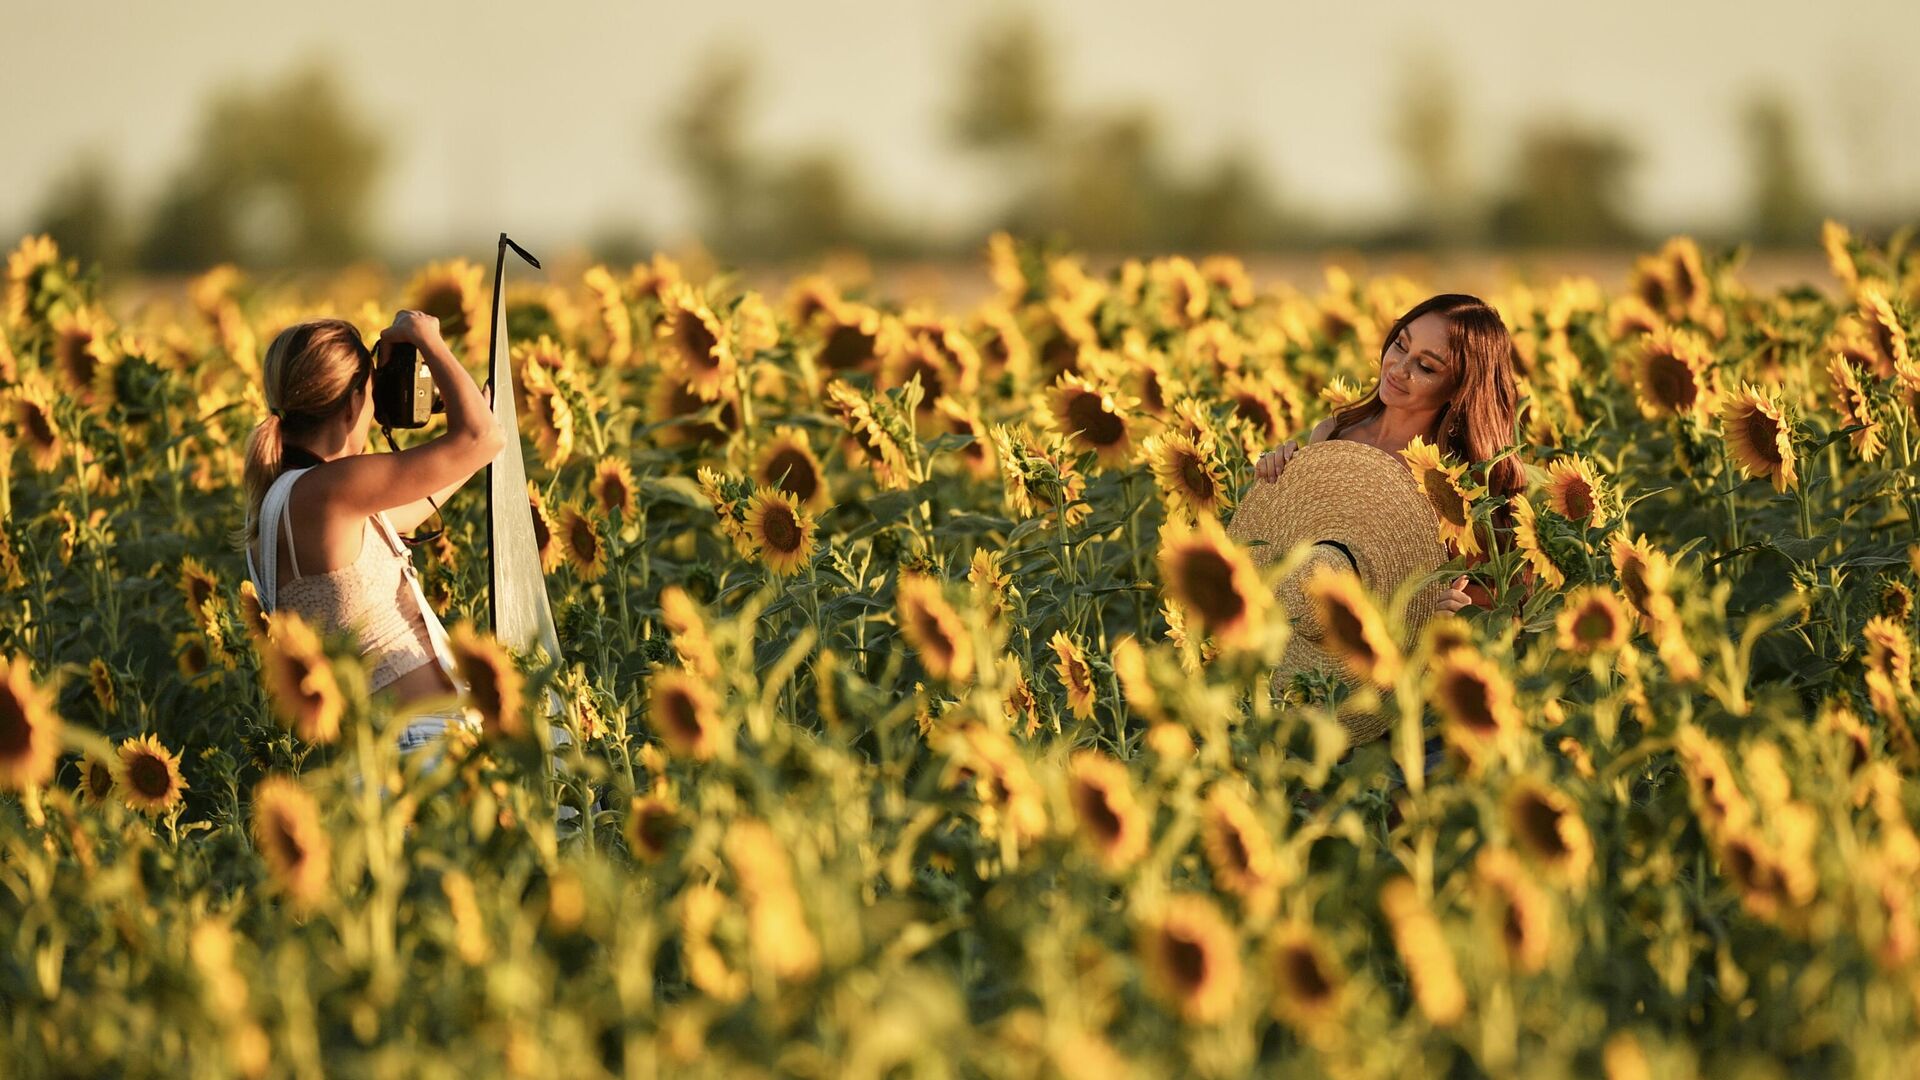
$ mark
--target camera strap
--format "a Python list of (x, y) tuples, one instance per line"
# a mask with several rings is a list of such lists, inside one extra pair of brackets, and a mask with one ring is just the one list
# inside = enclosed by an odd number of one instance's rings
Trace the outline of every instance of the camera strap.
[[(433, 508), (434, 516), (442, 522), (431, 530), (416, 530), (415, 535), (399, 537), (409, 547), (429, 542), (438, 538), (444, 533), (444, 520), (441, 516), (439, 504), (429, 495), (425, 498)], [(381, 431), (391, 451), (397, 454), (399, 449), (390, 428), (382, 426)]]

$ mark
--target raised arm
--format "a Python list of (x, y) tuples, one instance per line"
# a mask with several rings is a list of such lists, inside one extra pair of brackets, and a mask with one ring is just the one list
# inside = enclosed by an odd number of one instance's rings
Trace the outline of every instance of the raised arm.
[[(404, 312), (381, 335), (382, 348), (394, 340), (416, 344), (446, 405), (447, 431), (420, 445), (394, 453), (357, 455), (334, 462), (318, 496), (333, 509), (344, 514), (363, 515), (399, 508), (453, 491), (496, 456), (504, 445), (488, 400), (440, 336), (437, 319), (415, 312)], [(395, 527), (406, 527), (393, 515)]]

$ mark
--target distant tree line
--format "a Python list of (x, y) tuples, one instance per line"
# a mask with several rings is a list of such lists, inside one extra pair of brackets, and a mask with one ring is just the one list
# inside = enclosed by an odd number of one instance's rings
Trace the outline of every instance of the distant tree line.
[[(1318, 246), (1615, 245), (1640, 243), (1627, 187), (1639, 153), (1624, 134), (1592, 123), (1543, 116), (1521, 126), (1494, 189), (1478, 191), (1466, 165), (1467, 122), (1453, 81), (1429, 65), (1398, 94), (1387, 131), (1403, 174), (1404, 210), (1397, 219), (1362, 231), (1329, 226), (1287, 198), (1244, 143), (1232, 144), (1198, 170), (1176, 168), (1151, 110), (1137, 103), (1077, 112), (1061, 104), (1048, 42), (1029, 16), (989, 22), (962, 50), (954, 93), (941, 127), (962, 166), (988, 174), (998, 198), (975, 228), (938, 234), (905, 224), (863, 185), (858, 164), (828, 145), (775, 154), (749, 141), (755, 79), (750, 58), (738, 51), (715, 53), (691, 81), (664, 124), (643, 133), (649, 147), (663, 142), (694, 199), (702, 241), (728, 260), (783, 259), (851, 245), (885, 256), (970, 251), (988, 228), (1051, 235), (1090, 251), (1263, 250)], [(192, 142), (151, 205), (136, 213), (123, 204), (111, 164), (100, 149), (84, 150), (49, 186), (33, 222), (71, 251), (99, 261), (159, 271), (188, 270), (228, 259), (259, 267), (330, 266), (381, 253), (369, 227), (379, 184), (392, 158), (382, 133), (346, 96), (333, 72), (316, 58), (263, 86), (229, 85), (210, 96)], [(1746, 221), (1739, 238), (1763, 244), (1811, 244), (1821, 215), (1792, 113), (1779, 98), (1759, 96), (1738, 117), (1747, 153)], [(603, 258), (645, 250), (644, 237), (607, 232), (591, 240)]]

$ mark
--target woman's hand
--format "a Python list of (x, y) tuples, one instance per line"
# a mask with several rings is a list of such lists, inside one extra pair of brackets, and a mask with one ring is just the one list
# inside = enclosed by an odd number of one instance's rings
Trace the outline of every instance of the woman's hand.
[(1473, 606), (1474, 602), (1470, 595), (1464, 590), (1469, 578), (1463, 574), (1456, 578), (1438, 600), (1438, 609), (1443, 612), (1456, 613), (1467, 607)]
[(380, 338), (381, 343), (396, 341), (411, 344), (423, 350), (430, 350), (442, 341), (438, 318), (421, 311), (408, 309), (397, 313), (392, 324), (381, 331)]
[(1293, 455), (1299, 448), (1298, 443), (1288, 442), (1277, 449), (1264, 454), (1255, 464), (1255, 474), (1258, 480), (1268, 482), (1277, 481)]

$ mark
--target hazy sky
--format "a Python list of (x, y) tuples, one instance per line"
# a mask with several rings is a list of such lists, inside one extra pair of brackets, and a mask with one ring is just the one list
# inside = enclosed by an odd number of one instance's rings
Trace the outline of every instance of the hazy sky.
[(665, 240), (690, 227), (688, 198), (667, 160), (661, 122), (715, 46), (744, 45), (759, 61), (753, 132), (768, 149), (837, 146), (860, 164), (863, 190), (911, 223), (959, 222), (996, 193), (992, 176), (950, 150), (941, 121), (953, 98), (963, 42), (997, 11), (1033, 9), (1049, 41), (1068, 109), (1149, 104), (1178, 160), (1202, 168), (1232, 139), (1247, 141), (1284, 199), (1334, 220), (1362, 220), (1394, 207), (1403, 182), (1387, 136), (1387, 113), (1402, 81), (1451, 72), (1463, 96), (1480, 181), (1499, 180), (1518, 120), (1541, 112), (1608, 122), (1638, 134), (1637, 202), (1650, 226), (1712, 224), (1737, 211), (1743, 194), (1737, 106), (1755, 88), (1775, 88), (1794, 105), (1828, 210), (1911, 204), (1920, 187), (1920, 63), (1920, 2), (1622, 0), (1583, 4), (1472, 0), (1433, 4), (1095, 0), (959, 3), (948, 0), (762, 0), (669, 4), (576, 0), (531, 4), (339, 0), (297, 5), (234, 0), (180, 0), (170, 3), (0, 0), (0, 229), (23, 229), (51, 179), (86, 146), (102, 151), (140, 208), (187, 150), (208, 90), (228, 79), (265, 80), (318, 49), (336, 60), (358, 106), (389, 129), (394, 155), (380, 202), (384, 235), (397, 246), (490, 249), (488, 238), (503, 227), (536, 249), (572, 241), (602, 222), (630, 222)]

